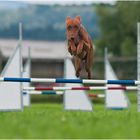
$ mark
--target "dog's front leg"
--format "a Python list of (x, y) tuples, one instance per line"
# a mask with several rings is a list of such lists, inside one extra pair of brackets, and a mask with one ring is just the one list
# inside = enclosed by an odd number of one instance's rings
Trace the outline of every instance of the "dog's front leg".
[(81, 54), (83, 49), (84, 43), (83, 41), (80, 41), (77, 48), (77, 54)]
[(68, 51), (69, 51), (71, 55), (76, 55), (76, 47), (73, 41), (69, 40), (68, 43)]
[(81, 68), (81, 60), (78, 56), (74, 56), (74, 60), (76, 72), (76, 76), (79, 77), (80, 76)]

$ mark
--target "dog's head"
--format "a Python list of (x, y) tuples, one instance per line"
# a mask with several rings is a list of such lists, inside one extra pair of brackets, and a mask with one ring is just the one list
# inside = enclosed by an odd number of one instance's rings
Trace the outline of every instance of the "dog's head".
[(76, 17), (72, 19), (73, 18), (68, 17), (66, 18), (66, 22), (67, 34), (67, 38), (71, 40), (72, 40), (76, 39), (80, 30), (81, 22), (81, 17), (80, 16), (76, 16)]

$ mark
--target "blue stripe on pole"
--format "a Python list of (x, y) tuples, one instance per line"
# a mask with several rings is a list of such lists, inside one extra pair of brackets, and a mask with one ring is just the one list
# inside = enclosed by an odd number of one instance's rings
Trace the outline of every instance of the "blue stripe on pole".
[(107, 80), (107, 84), (115, 84), (128, 85), (135, 85), (135, 80)]
[(56, 94), (56, 92), (54, 91), (44, 91), (40, 94)]
[(79, 79), (65, 79), (57, 78), (56, 81), (56, 83), (83, 83), (83, 80)]
[(15, 82), (31, 82), (31, 79), (29, 78), (16, 78), (6, 77), (5, 76), (4, 81)]
[(23, 92), (23, 95), (26, 95), (27, 93), (28, 92)]
[(107, 109), (118, 110), (124, 110), (126, 108), (118, 107), (111, 107)]

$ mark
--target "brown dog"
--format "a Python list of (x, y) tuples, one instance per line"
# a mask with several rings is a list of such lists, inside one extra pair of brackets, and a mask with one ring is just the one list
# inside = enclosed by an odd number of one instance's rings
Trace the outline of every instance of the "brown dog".
[(82, 61), (85, 61), (85, 67), (87, 74), (88, 72), (88, 77), (90, 80), (91, 76), (91, 68), (93, 60), (93, 48), (92, 41), (86, 30), (82, 24), (81, 25), (81, 20), (80, 16), (78, 16), (73, 19), (69, 17), (66, 18), (66, 24), (67, 32), (66, 30), (67, 36), (68, 46), (68, 50), (72, 56), (73, 54), (74, 56), (74, 60), (76, 72), (76, 76), (79, 77), (80, 75)]

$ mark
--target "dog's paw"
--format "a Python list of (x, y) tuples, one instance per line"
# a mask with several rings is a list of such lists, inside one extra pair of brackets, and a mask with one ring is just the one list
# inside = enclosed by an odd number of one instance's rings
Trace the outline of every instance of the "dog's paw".
[(69, 46), (68, 51), (72, 56), (72, 51), (70, 47)]
[(83, 47), (79, 47), (77, 50), (77, 55), (81, 54), (83, 49)]
[(76, 49), (77, 48), (73, 47), (70, 49), (72, 50), (72, 54), (75, 55), (76, 55)]
[(76, 72), (76, 77), (79, 77), (80, 75), (80, 73), (78, 72)]

